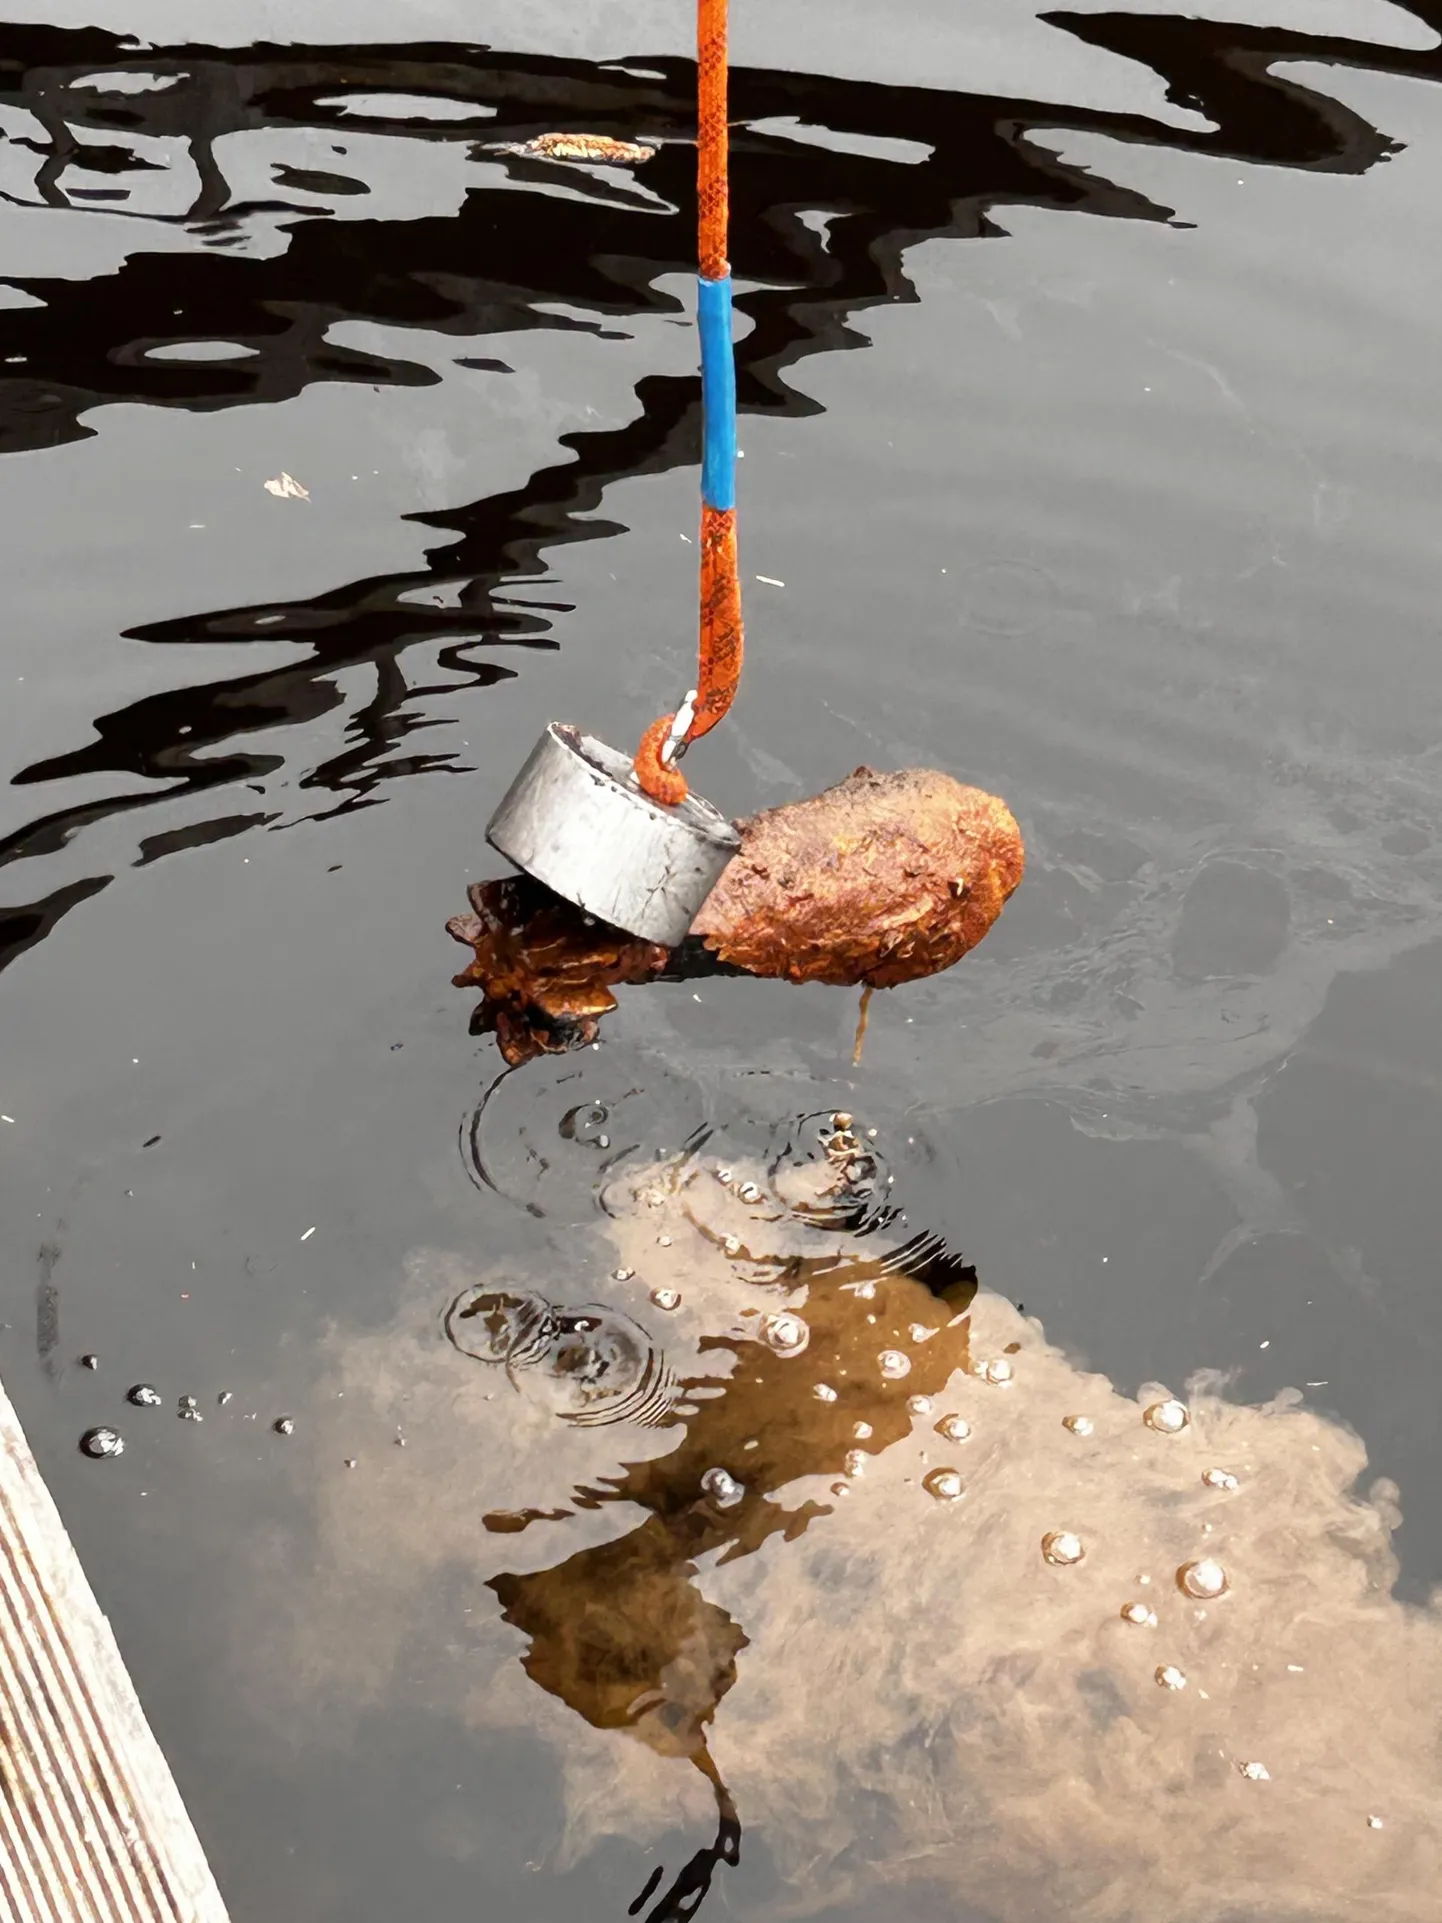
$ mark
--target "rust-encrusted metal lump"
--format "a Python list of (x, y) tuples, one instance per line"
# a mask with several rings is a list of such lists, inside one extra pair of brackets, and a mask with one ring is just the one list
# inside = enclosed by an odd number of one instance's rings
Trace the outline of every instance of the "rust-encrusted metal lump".
[(1021, 833), (1004, 801), (937, 771), (912, 769), (884, 775), (864, 766), (845, 780), (812, 799), (775, 808), (741, 823), (742, 846), (701, 911), (692, 930), (719, 959), (757, 975), (838, 985), (891, 986), (928, 976), (953, 965), (986, 935), (1025, 872)]

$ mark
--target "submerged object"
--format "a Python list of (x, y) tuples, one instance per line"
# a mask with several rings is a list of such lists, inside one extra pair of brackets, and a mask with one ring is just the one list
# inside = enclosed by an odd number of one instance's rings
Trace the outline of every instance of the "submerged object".
[[(533, 879), (549, 855), (528, 845), (520, 859), (531, 873), (471, 885), (471, 912), (447, 923), (452, 937), (475, 950), (472, 964), (454, 979), (456, 987), (481, 987), (484, 998), (472, 1022), (474, 1032), (496, 1032), (504, 1058), (515, 1065), (543, 1052), (561, 1052), (593, 1041), (599, 1018), (616, 1007), (613, 986), (726, 972), (838, 985), (891, 986), (930, 975), (954, 964), (986, 935), (1024, 874), (1025, 856), (1021, 833), (1005, 802), (934, 770), (908, 770), (885, 775), (864, 767), (823, 794), (776, 808), (738, 824), (739, 842), (686, 934), (637, 938), (601, 909), (596, 857), (576, 839), (565, 842), (565, 887), (553, 892)], [(706, 807), (695, 800), (664, 809), (628, 789), (621, 801), (609, 792), (597, 807), (646, 809), (675, 823)], [(634, 863), (617, 863), (609, 873), (627, 890), (641, 872)], [(581, 890), (589, 896), (583, 913), (558, 896)]]

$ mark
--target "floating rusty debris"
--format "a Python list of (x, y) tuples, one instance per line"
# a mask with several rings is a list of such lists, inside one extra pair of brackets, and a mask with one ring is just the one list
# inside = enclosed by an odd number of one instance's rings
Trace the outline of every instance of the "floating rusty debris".
[[(495, 1033), (503, 1058), (514, 1067), (543, 1053), (563, 1053), (595, 1041), (600, 1019), (617, 1007), (614, 987), (729, 973), (838, 985), (891, 986), (928, 976), (954, 964), (985, 936), (1024, 873), (1024, 850), (1018, 826), (1002, 801), (933, 770), (909, 770), (886, 774), (863, 768), (824, 793), (738, 823), (741, 845), (679, 948), (638, 939), (583, 914), (529, 876), (511, 876), (470, 886), (471, 913), (451, 919), (447, 931), (474, 954), (454, 985), (481, 989), (484, 998), (472, 1017), (472, 1033)], [(834, 1113), (828, 1154), (841, 1163), (861, 1150), (847, 1111)], [(967, 877), (966, 893), (958, 897), (950, 884), (959, 871)]]
[(542, 159), (565, 162), (616, 165), (641, 165), (653, 158), (657, 148), (602, 135), (568, 132), (548, 132), (525, 142), (508, 146), (500, 151)]
[(310, 500), (309, 490), (288, 473), (283, 472), (278, 476), (266, 479), (263, 484), (266, 490), (276, 497), (283, 499)]

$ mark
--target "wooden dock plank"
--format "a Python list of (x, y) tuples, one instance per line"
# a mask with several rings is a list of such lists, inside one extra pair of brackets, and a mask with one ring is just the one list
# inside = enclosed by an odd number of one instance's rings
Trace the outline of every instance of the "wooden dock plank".
[(100, 1610), (4, 1390), (0, 1388), (0, 1923), (226, 1923), (225, 1908), (173, 1778), (144, 1716), (107, 1621)]

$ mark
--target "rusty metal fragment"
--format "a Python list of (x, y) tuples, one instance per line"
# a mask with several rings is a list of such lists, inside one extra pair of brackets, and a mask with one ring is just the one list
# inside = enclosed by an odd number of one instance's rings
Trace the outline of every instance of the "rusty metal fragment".
[(549, 132), (510, 148), (511, 152), (552, 160), (598, 164), (642, 164), (654, 156), (655, 148), (602, 135), (568, 132)]
[(723, 972), (872, 988), (918, 979), (949, 967), (982, 940), (1023, 875), (1024, 852), (1020, 831), (1003, 801), (939, 772), (913, 769), (886, 775), (864, 767), (820, 796), (773, 809), (738, 824), (743, 845), (703, 908), (686, 943), (673, 950), (631, 936), (583, 914), (526, 875), (471, 885), (471, 913), (449, 921), (447, 930), (475, 956), (454, 984), (484, 991), (471, 1031), (496, 1033), (503, 1057), (514, 1066), (544, 1052), (563, 1052), (594, 1040), (600, 1018), (616, 1006), (613, 986)]
[(698, 916), (691, 932), (721, 959), (757, 975), (844, 985), (891, 986), (933, 974), (955, 963), (986, 935), (1024, 872), (1024, 848), (1017, 823), (1002, 800), (933, 770), (907, 770), (885, 775), (865, 767), (811, 800), (772, 809), (739, 824), (743, 845)]

